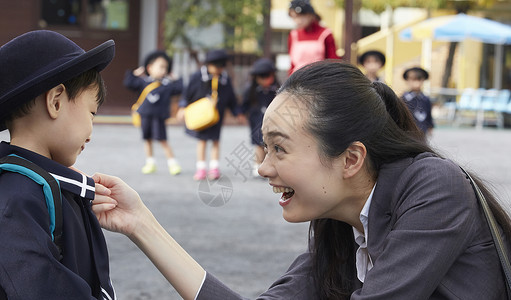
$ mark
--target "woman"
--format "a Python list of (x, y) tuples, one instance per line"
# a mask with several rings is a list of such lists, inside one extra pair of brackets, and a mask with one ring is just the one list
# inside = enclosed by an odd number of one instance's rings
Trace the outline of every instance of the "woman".
[(290, 58), (291, 66), (289, 70), (289, 75), (303, 66), (310, 63), (326, 59), (335, 59), (339, 58), (336, 53), (335, 41), (332, 33), (330, 29), (323, 27), (319, 24), (321, 18), (307, 0), (294, 0), (290, 2), (289, 15), (293, 20), (296, 25), (296, 29), (292, 30), (288, 37), (288, 50)]
[[(492, 238), (470, 182), (456, 164), (439, 156), (427, 145), (405, 105), (385, 84), (378, 82), (371, 83), (356, 67), (338, 62), (322, 61), (307, 66), (294, 73), (283, 85), (265, 113), (262, 129), (267, 154), (259, 170), (260, 174), (268, 179), (275, 193), (283, 194), (279, 202), (283, 209), (283, 217), (290, 222), (311, 221), (310, 253), (300, 255), (290, 268), (260, 299), (503, 299), (506, 294), (505, 282)], [(145, 252), (181, 295), (187, 299), (243, 299), (201, 268), (161, 227), (140, 200), (137, 194), (117, 178), (99, 174), (94, 176), (98, 184), (94, 208), (104, 228), (125, 233)], [(511, 232), (510, 220), (491, 194), (479, 182), (505, 235), (508, 240)]]

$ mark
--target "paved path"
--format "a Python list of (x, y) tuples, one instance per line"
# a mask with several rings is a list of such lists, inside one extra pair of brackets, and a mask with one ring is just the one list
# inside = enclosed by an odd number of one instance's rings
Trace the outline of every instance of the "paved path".
[[(167, 173), (163, 151), (157, 147), (155, 155), (159, 168), (156, 174), (142, 176), (140, 169), (144, 162), (144, 158), (139, 130), (127, 125), (96, 125), (92, 140), (79, 158), (76, 166), (87, 173), (102, 172), (119, 176), (136, 189), (162, 224), (200, 264), (230, 286), (245, 296), (253, 298), (266, 289), (278, 276), (284, 272), (295, 256), (305, 250), (307, 244), (308, 224), (290, 224), (282, 219), (277, 195), (273, 194), (265, 181), (248, 178), (248, 171), (243, 169), (249, 144), (248, 129), (244, 127), (224, 127), (221, 146), (222, 168), (225, 178), (221, 185), (204, 186), (192, 180), (195, 161), (195, 141), (184, 134), (182, 127), (170, 126), (168, 132), (170, 141), (183, 167), (183, 173), (175, 178)], [(455, 160), (492, 182), (511, 210), (511, 130), (504, 130), (461, 128), (457, 129), (444, 127), (436, 130), (431, 143), (446, 156)], [(111, 259), (112, 279), (120, 300), (147, 299), (181, 299), (145, 256), (125, 237), (115, 233), (106, 232)], [(0, 139), (7, 139), (6, 133), (0, 133)], [(204, 201), (212, 203), (219, 206), (206, 205)]]

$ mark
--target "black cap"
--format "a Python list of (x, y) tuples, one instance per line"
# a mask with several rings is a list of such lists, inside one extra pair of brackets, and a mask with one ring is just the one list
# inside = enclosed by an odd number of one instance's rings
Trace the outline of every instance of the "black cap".
[(107, 41), (89, 51), (85, 51), (68, 38), (56, 32), (45, 30), (39, 30), (26, 33), (17, 37), (0, 47), (0, 131), (5, 130), (5, 118), (14, 110), (46, 91), (91, 69), (95, 69), (99, 72), (107, 66), (114, 57), (115, 45), (113, 40)]
[(315, 14), (315, 10), (314, 9), (311, 5), (309, 1), (305, 0), (295, 0), (291, 1), (289, 9), (294, 11), (295, 13), (300, 14)]
[(429, 77), (429, 73), (425, 70), (419, 67), (413, 67), (408, 69), (403, 73), (403, 77), (406, 81), (408, 78), (409, 72), (416, 72), (421, 79), (427, 80)]
[(256, 75), (267, 74), (273, 72), (275, 72), (276, 69), (271, 59), (265, 58), (261, 58), (257, 60), (256, 60), (253, 65), (250, 71), (251, 76), (252, 75)]
[(207, 52), (206, 56), (205, 63), (209, 63), (224, 62), (228, 60), (228, 55), (225, 50), (221, 49), (214, 49), (216, 50), (211, 50)]
[(378, 58), (382, 63), (382, 66), (384, 66), (386, 61), (385, 56), (382, 52), (375, 50), (365, 51), (361, 56), (360, 55), (358, 61), (360, 65), (363, 65), (366, 59), (370, 56), (374, 56)]

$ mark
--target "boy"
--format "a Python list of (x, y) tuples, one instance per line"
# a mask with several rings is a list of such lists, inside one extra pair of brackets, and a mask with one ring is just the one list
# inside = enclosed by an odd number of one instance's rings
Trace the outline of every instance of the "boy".
[[(186, 129), (187, 134), (198, 139), (197, 150), (196, 172), (193, 178), (198, 181), (206, 179), (215, 180), (220, 178), (219, 161), (220, 154), (219, 143), (220, 135), (225, 108), (229, 108), (234, 116), (238, 115), (238, 103), (229, 77), (225, 69), (228, 61), (228, 56), (225, 50), (221, 49), (209, 50), (206, 55), (205, 64), (198, 71), (191, 75), (188, 85), (179, 103), (180, 109), (178, 113), (178, 119), (184, 119), (184, 108), (191, 103), (202, 98), (213, 94), (217, 94), (217, 100), (216, 105), (219, 115), (219, 121), (211, 127), (200, 131), (194, 131)], [(209, 163), (209, 171), (206, 171), (206, 148), (208, 139), (212, 141), (211, 157)], [(216, 85), (217, 92), (213, 93), (213, 80), (218, 83)]]
[(428, 72), (421, 68), (417, 67), (407, 69), (403, 74), (403, 77), (407, 84), (410, 90), (403, 94), (402, 98), (408, 107), (414, 118), (416, 124), (422, 131), (426, 137), (431, 136), (434, 125), (431, 111), (432, 111), (431, 101), (427, 96), (422, 93), (422, 88), (425, 80), (429, 78)]
[(137, 110), (141, 117), (141, 122), (142, 134), (144, 141), (144, 148), (146, 156), (146, 163), (141, 170), (144, 175), (156, 172), (156, 165), (153, 156), (153, 151), (152, 140), (158, 140), (166, 155), (168, 168), (171, 175), (178, 175), (181, 171), (181, 167), (175, 159), (171, 146), (167, 143), (166, 125), (165, 121), (170, 117), (170, 102), (172, 96), (181, 94), (182, 90), (182, 80), (172, 81), (169, 77), (172, 67), (172, 61), (164, 51), (154, 51), (147, 56), (143, 67), (139, 67), (133, 71), (127, 71), (124, 80), (124, 85), (130, 89), (137, 91), (145, 99), (138, 99), (142, 102)]
[(115, 293), (110, 281), (108, 255), (103, 233), (91, 208), (95, 188), (93, 180), (69, 168), (91, 138), (92, 120), (105, 96), (105, 87), (99, 72), (110, 63), (114, 55), (114, 42), (110, 40), (87, 52), (62, 35), (51, 31), (41, 30), (26, 33), (10, 41), (0, 48), (0, 130), (9, 130), (10, 143), (0, 142), (0, 158), (13, 154), (33, 163), (59, 182), (61, 198), (52, 200), (62, 205), (54, 213), (62, 217), (62, 240), (61, 249), (53, 240), (52, 217), (45, 201), (46, 194), (36, 181), (20, 173), (5, 171), (0, 172), (0, 298), (17, 299), (115, 299)]
[(358, 59), (360, 65), (362, 65), (366, 73), (365, 72), (366, 77), (372, 81), (383, 81), (378, 75), (378, 73), (383, 66), (384, 66), (386, 61), (385, 56), (382, 52), (375, 50), (365, 51)]

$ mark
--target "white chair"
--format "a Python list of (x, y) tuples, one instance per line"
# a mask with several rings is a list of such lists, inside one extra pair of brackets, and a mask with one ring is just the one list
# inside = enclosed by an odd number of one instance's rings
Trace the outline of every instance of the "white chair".
[(510, 97), (511, 99), (511, 91), (506, 89), (502, 89), (504, 90), (500, 90), (495, 100), (494, 105), (494, 111), (496, 115), (497, 121), (497, 127), (502, 129), (503, 127), (504, 129), (504, 115), (507, 111), (508, 107), (511, 108)]
[(477, 123), (477, 112), (480, 108), (482, 100), (482, 96), (486, 89), (478, 89), (468, 88), (464, 89), (456, 106), (455, 120), (454, 123), (457, 126), (459, 126), (461, 122), (464, 115), (468, 115), (471, 123)]
[(496, 102), (497, 98), (499, 94), (499, 90), (495, 89), (488, 89), (490, 90), (481, 91), (481, 95), (480, 99), (479, 108), (477, 109), (476, 128), (481, 129), (484, 125), (485, 114), (488, 112), (494, 112), (494, 106)]

